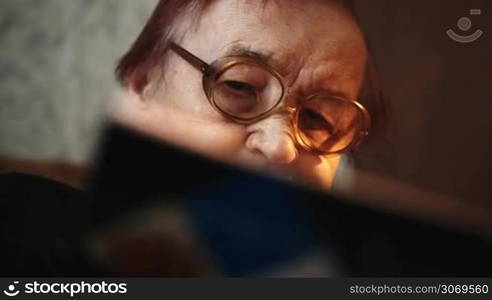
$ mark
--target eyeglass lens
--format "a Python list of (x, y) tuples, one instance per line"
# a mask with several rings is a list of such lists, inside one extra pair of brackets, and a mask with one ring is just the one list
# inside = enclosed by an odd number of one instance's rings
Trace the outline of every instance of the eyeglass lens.
[(261, 66), (252, 64), (243, 63), (239, 63), (226, 70), (216, 79), (212, 94), (213, 101), (217, 107), (225, 113), (237, 118), (247, 120), (260, 115), (276, 106), (282, 97), (283, 89), (282, 85), (279, 80)]
[[(216, 79), (210, 96), (212, 101), (217, 108), (227, 115), (240, 120), (251, 120), (269, 111), (278, 105), (282, 99), (284, 91), (283, 86), (279, 79), (262, 66), (250, 63), (237, 63), (223, 71)], [(328, 97), (315, 97), (303, 102), (298, 109), (296, 124), (297, 136), (306, 147), (324, 152), (336, 152), (341, 151), (350, 146), (356, 137), (362, 121), (360, 112), (356, 105), (349, 101)]]

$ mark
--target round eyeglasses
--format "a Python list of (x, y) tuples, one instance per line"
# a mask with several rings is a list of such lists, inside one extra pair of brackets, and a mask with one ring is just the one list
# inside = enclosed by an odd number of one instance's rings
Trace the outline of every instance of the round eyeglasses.
[(283, 108), (293, 115), (292, 122), (297, 143), (306, 150), (323, 154), (332, 154), (345, 152), (359, 144), (368, 133), (370, 125), (370, 116), (368, 112), (359, 102), (331, 96), (319, 95), (314, 95), (303, 100), (299, 106), (294, 108), (281, 105), (286, 97), (287, 92), (283, 77), (269, 65), (253, 57), (237, 56), (226, 56), (218, 59), (209, 65), (191, 53), (175, 43), (171, 43), (169, 48), (193, 66), (201, 71), (204, 91), (211, 105), (224, 116), (236, 122), (243, 123), (251, 123), (267, 117)]

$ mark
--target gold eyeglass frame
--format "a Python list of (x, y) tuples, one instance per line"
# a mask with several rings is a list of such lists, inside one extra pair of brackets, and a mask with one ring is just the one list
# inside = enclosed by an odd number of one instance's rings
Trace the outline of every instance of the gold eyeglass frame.
[[(187, 50), (171, 41), (169, 48), (179, 56), (190, 64), (202, 73), (202, 83), (205, 94), (211, 106), (226, 117), (238, 123), (248, 124), (265, 118), (277, 111), (285, 109), (294, 116), (292, 118), (292, 124), (294, 128), (296, 142), (305, 150), (319, 154), (337, 154), (346, 152), (360, 144), (364, 138), (368, 135), (368, 131), (371, 125), (371, 119), (369, 113), (362, 104), (354, 100), (349, 100), (334, 96), (322, 96), (322, 97), (349, 103), (355, 107), (359, 113), (362, 121), (358, 125), (358, 131), (351, 142), (346, 146), (340, 150), (327, 152), (315, 148), (311, 146), (301, 137), (298, 123), (300, 109), (280, 105), (284, 100), (288, 93), (285, 82), (282, 75), (271, 66), (257, 59), (241, 56), (225, 56), (220, 58), (209, 64), (205, 62)], [(225, 72), (238, 64), (251, 64), (256, 65), (264, 69), (276, 78), (279, 82), (282, 88), (281, 95), (276, 103), (268, 110), (256, 116), (249, 118), (244, 118), (238, 117), (227, 112), (220, 108), (215, 102), (213, 98), (213, 91), (217, 79)], [(314, 95), (305, 99), (306, 102), (312, 99), (320, 97), (320, 95)]]

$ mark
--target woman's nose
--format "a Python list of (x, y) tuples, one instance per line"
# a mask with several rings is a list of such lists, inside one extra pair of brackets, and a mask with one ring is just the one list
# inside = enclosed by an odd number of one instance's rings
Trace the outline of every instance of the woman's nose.
[(278, 115), (275, 115), (250, 125), (247, 127), (248, 137), (246, 141), (246, 147), (251, 150), (260, 152), (271, 162), (277, 164), (288, 164), (294, 162), (298, 155), (296, 144), (293, 137), (293, 131), (290, 120), (287, 116)]

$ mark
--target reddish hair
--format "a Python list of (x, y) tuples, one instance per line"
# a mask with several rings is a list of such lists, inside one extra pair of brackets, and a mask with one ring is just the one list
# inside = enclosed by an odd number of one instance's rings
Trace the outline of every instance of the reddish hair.
[(170, 31), (171, 27), (176, 19), (188, 8), (194, 3), (198, 11), (202, 11), (214, 0), (160, 0), (146, 24), (128, 52), (120, 59), (115, 72), (118, 81), (124, 86), (132, 89), (138, 93), (141, 93), (143, 89), (147, 84), (150, 71), (158, 65), (162, 64), (164, 55), (167, 49), (170, 38), (171, 40)]
[[(148, 83), (150, 72), (157, 66), (162, 66), (165, 64), (164, 57), (171, 39), (171, 28), (177, 18), (192, 8), (198, 17), (214, 0), (160, 0), (140, 34), (129, 50), (120, 60), (115, 71), (116, 77), (122, 86), (129, 88), (140, 94)], [(372, 120), (371, 132), (387, 137), (389, 127), (388, 124), (388, 115), (380, 83), (379, 76), (371, 56), (370, 57), (366, 71), (364, 87), (359, 100), (371, 114)], [(351, 0), (340, 0), (340, 3), (347, 7), (357, 20)], [(265, 2), (269, 0), (262, 0)]]

